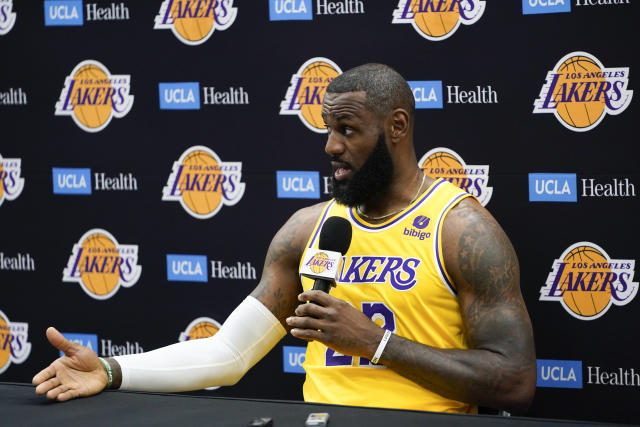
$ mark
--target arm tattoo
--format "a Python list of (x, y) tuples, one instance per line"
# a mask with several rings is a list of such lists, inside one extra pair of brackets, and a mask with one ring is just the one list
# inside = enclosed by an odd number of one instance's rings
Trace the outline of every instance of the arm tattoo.
[(475, 201), (466, 199), (452, 210), (445, 221), (443, 248), (447, 269), (457, 287), (461, 313), (470, 350), (433, 348), (394, 336), (383, 353), (382, 362), (400, 374), (442, 395), (458, 400), (502, 409), (521, 410), (528, 405), (535, 389), (535, 354), (530, 320), (520, 292), (518, 261), (513, 247), (497, 222)]
[(262, 276), (260, 282), (251, 295), (263, 303), (280, 320), (283, 325), (288, 330), (285, 319), (292, 314), (294, 309), (298, 305), (297, 296), (302, 290), (298, 272), (298, 264), (308, 239), (321, 211), (326, 204), (322, 203), (301, 210), (295, 213), (275, 235), (269, 247), (266, 257)]

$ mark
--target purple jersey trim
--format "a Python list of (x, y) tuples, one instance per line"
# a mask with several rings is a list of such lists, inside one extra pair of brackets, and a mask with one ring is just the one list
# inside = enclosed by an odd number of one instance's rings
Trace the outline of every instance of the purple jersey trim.
[(442, 280), (446, 285), (454, 296), (457, 296), (457, 292), (455, 288), (448, 278), (445, 272), (444, 267), (441, 261), (439, 248), (440, 232), (440, 225), (446, 214), (452, 205), (456, 203), (462, 198), (468, 197), (470, 195), (467, 193), (461, 193), (456, 196), (443, 210), (439, 218), (435, 227), (436, 235), (434, 240), (435, 254), (436, 264)]
[(326, 217), (331, 207), (335, 202), (335, 200), (331, 200), (331, 201), (325, 209), (325, 210), (318, 226), (311, 240), (310, 241), (308, 248), (312, 248), (314, 242), (326, 219)]

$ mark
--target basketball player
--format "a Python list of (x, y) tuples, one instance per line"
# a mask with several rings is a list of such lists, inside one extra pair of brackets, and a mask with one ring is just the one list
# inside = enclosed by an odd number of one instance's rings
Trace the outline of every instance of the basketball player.
[[(333, 192), (335, 200), (302, 209), (294, 214), (275, 235), (268, 250), (261, 280), (254, 291), (235, 309), (214, 337), (187, 341), (142, 354), (99, 359), (91, 350), (70, 342), (52, 327), (46, 331), (51, 344), (66, 353), (33, 378), (37, 393), (62, 401), (98, 393), (107, 388), (155, 391), (179, 391), (234, 384), (288, 332), (309, 342), (306, 353), (304, 395), (306, 401), (436, 411), (476, 413), (478, 405), (519, 412), (528, 408), (535, 389), (536, 367), (531, 323), (519, 288), (519, 265), (511, 243), (497, 222), (474, 198), (445, 180), (428, 178), (417, 165), (413, 142), (414, 97), (406, 81), (392, 69), (382, 64), (368, 64), (349, 70), (332, 81), (323, 100), (322, 114), (329, 133), (325, 151), (331, 156)], [(311, 280), (299, 276), (299, 264), (307, 248), (318, 246), (317, 232), (330, 215), (349, 219), (354, 234), (337, 287), (329, 294), (312, 290)]]

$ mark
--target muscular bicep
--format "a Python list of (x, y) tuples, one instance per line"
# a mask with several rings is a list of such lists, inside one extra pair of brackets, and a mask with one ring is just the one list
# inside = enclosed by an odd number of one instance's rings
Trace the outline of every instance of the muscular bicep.
[(307, 242), (324, 204), (319, 204), (298, 211), (290, 218), (276, 234), (272, 240), (268, 249), (262, 275), (260, 281), (251, 294), (270, 310), (286, 329), (291, 329), (284, 320), (289, 316), (293, 315), (293, 311), (298, 304), (297, 296), (302, 290), (298, 270), (299, 262)]
[(457, 288), (460, 305), (470, 346), (474, 348), (489, 350), (505, 357), (507, 362), (518, 363), (528, 366), (535, 363), (531, 323), (521, 294), (519, 265), (514, 249), (505, 233), (495, 219), (473, 199), (465, 199), (449, 213), (445, 221), (443, 232), (443, 251), (445, 258), (445, 265)]

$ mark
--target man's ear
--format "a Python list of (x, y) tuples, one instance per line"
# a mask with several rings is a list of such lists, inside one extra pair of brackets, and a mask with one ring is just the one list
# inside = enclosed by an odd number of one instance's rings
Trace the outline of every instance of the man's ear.
[(408, 113), (405, 109), (397, 108), (390, 115), (388, 119), (389, 139), (392, 143), (396, 143), (404, 139), (408, 136), (409, 132), (409, 126), (410, 122)]

